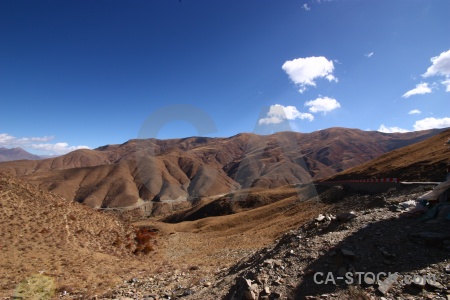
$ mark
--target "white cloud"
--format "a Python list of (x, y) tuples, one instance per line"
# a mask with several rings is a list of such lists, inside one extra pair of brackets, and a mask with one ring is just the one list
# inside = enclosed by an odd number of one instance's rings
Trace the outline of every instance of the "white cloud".
[(308, 85), (311, 86), (316, 86), (315, 80), (318, 78), (325, 78), (330, 81), (339, 81), (333, 74), (334, 68), (333, 61), (329, 60), (322, 56), (318, 57), (314, 57), (298, 58), (290, 61), (286, 61), (282, 66), (282, 68), (288, 75), (291, 80), (296, 84), (300, 86), (299, 92), (302, 93), (306, 90)]
[(283, 122), (284, 120), (288, 120), (293, 121), (291, 120), (299, 119), (303, 120), (306, 119), (310, 121), (314, 120), (314, 116), (308, 113), (299, 112), (295, 106), (285, 106), (276, 104), (270, 106), (269, 111), (266, 117), (261, 119), (258, 121), (260, 125), (265, 124), (277, 124)]
[(417, 109), (413, 109), (415, 110), (411, 110), (407, 113), (410, 114), (421, 114), (421, 111)]
[(432, 91), (431, 89), (428, 85), (428, 83), (419, 83), (421, 84), (417, 84), (415, 88), (407, 92), (403, 95), (402, 96), (403, 98), (407, 98), (413, 95), (421, 94), (425, 94), (433, 92)]
[(443, 128), (450, 127), (450, 118), (447, 117), (439, 119), (431, 117), (416, 121), (414, 125), (413, 126), (416, 131), (420, 130), (424, 130), (438, 128)]
[(422, 76), (424, 77), (428, 77), (437, 75), (450, 76), (450, 50), (443, 52), (438, 56), (430, 58), (432, 64)]
[(366, 54), (364, 55), (369, 58), (373, 56), (374, 52), (371, 52)]
[(311, 10), (310, 6), (306, 3), (304, 3), (302, 7), (304, 10), (309, 11)]
[(317, 98), (318, 99), (307, 101), (305, 104), (305, 106), (309, 107), (309, 111), (313, 113), (316, 113), (321, 112), (326, 113), (333, 110), (341, 107), (340, 103), (335, 99), (327, 97), (325, 97), (319, 98), (321, 97)]
[(30, 143), (39, 142), (47, 142), (55, 138), (53, 136), (35, 137), (29, 137), (17, 138), (6, 133), (2, 133), (1, 135), (0, 133), (0, 146), (5, 147), (20, 147), (29, 145)]
[(450, 92), (450, 77), (447, 77), (447, 79), (441, 82), (442, 84), (446, 86), (446, 92)]
[(383, 124), (382, 124), (377, 131), (385, 133), (394, 133), (398, 132), (400, 133), (409, 132), (408, 130), (400, 128), (401, 127), (388, 127)]
[(89, 149), (89, 147), (87, 146), (71, 146), (69, 147), (68, 143), (59, 143), (51, 144), (47, 143), (43, 144), (33, 144), (29, 146), (34, 149), (41, 150), (54, 154), (65, 154), (72, 151), (80, 149)]
[(74, 150), (81, 149), (89, 149), (89, 146), (70, 146), (66, 143), (46, 143), (54, 139), (54, 136), (34, 137), (26, 137), (18, 138), (3, 132), (0, 136), (0, 147), (12, 148), (16, 147), (20, 147), (25, 149), (32, 149), (41, 150), (47, 154), (64, 154)]

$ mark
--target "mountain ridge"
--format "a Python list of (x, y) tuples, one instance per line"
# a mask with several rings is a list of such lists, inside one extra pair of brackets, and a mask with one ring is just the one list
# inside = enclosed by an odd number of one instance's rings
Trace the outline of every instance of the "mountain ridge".
[(442, 131), (443, 129), (404, 133), (384, 133), (343, 128), (331, 128), (310, 133), (280, 132), (263, 136), (250, 133), (244, 133), (226, 138), (192, 137), (165, 140), (151, 139), (133, 139), (121, 144), (106, 145), (93, 150), (81, 149), (59, 157), (37, 161), (23, 161), (0, 163), (0, 170), (11, 173), (37, 185), (44, 189), (57, 193), (68, 199), (83, 203), (93, 207), (122, 207), (133, 206), (139, 203), (151, 203), (150, 209), (154, 211), (158, 207), (170, 205), (160, 201), (175, 200), (180, 201), (223, 194), (245, 188), (274, 188), (291, 184), (305, 184), (321, 178), (329, 177), (339, 172), (361, 164), (394, 149), (421, 141)]
[(37, 155), (32, 154), (23, 149), (19, 147), (11, 148), (0, 147), (0, 162), (12, 161), (19, 160), (37, 160), (42, 159), (42, 157)]

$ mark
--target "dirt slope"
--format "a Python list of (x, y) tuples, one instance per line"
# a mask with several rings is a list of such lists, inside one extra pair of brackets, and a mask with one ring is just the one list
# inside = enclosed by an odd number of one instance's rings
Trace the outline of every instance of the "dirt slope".
[[(118, 219), (74, 202), (67, 201), (58, 196), (31, 186), (4, 173), (0, 174), (0, 296), (22, 296), (28, 299), (31, 287), (25, 283), (36, 281), (45, 283), (50, 294), (66, 291), (89, 295), (106, 290), (108, 286), (119, 283), (123, 277), (133, 273), (142, 264), (132, 252), (136, 248), (134, 228)], [(43, 296), (34, 299), (47, 299)]]

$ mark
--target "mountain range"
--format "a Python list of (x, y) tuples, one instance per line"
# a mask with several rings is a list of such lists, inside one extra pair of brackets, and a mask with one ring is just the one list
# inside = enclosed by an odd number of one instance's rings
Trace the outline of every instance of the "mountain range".
[(37, 160), (42, 159), (42, 157), (37, 155), (32, 154), (19, 147), (16, 147), (11, 149), (3, 147), (0, 147), (0, 162), (12, 161), (17, 160)]
[(5, 171), (17, 176), (46, 190), (59, 194), (69, 200), (73, 200), (94, 207), (111, 208), (136, 206), (145, 203), (160, 203), (168, 200), (181, 202), (196, 198), (224, 194), (245, 188), (259, 188), (270, 189), (292, 184), (304, 184), (334, 175), (339, 172), (359, 165), (390, 151), (422, 141), (439, 133), (444, 129), (402, 133), (384, 133), (342, 128), (332, 128), (311, 133), (281, 132), (263, 136), (249, 133), (243, 133), (227, 138), (217, 138), (195, 137), (165, 140), (151, 139), (135, 139), (119, 145), (106, 145), (93, 150), (78, 150), (59, 157), (33, 161), (24, 160), (0, 163), (0, 171)]

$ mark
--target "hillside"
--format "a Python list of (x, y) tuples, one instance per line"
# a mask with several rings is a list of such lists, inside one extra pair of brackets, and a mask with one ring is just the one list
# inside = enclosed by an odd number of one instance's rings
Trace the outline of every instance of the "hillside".
[[(0, 297), (19, 296), (27, 297), (33, 290), (33, 284), (45, 285), (45, 290), (62, 299), (94, 298), (101, 299), (203, 299), (246, 299), (253, 294), (255, 299), (305, 299), (308, 295), (314, 299), (366, 299), (383, 296), (387, 298), (435, 299), (444, 295), (450, 276), (444, 271), (447, 267), (449, 231), (446, 221), (420, 222), (414, 218), (401, 218), (397, 208), (400, 202), (416, 198), (433, 187), (427, 186), (401, 186), (380, 195), (363, 195), (343, 188), (296, 184), (270, 188), (256, 187), (240, 190), (221, 196), (195, 199), (192, 207), (163, 218), (139, 218), (132, 214), (138, 210), (103, 212), (76, 203), (7, 174), (0, 173), (0, 207), (4, 213), (0, 216), (1, 252)], [(349, 287), (344, 284), (332, 285), (312, 284), (312, 273), (319, 271), (331, 271), (336, 275), (343, 271), (399, 272), (401, 277), (432, 273), (438, 275), (439, 283), (433, 286), (427, 282), (424, 287), (413, 284), (393, 285), (386, 294), (379, 293), (377, 284)], [(407, 170), (430, 159), (430, 169), (448, 159), (448, 130), (426, 140), (385, 155), (378, 172), (387, 172), (393, 165), (396, 170)], [(124, 171), (120, 168), (136, 168), (133, 159), (120, 159), (115, 162), (99, 166), (80, 167), (32, 173), (21, 177), (84, 172), (85, 180), (104, 178)], [(141, 230), (151, 230), (152, 236), (149, 252), (145, 254), (138, 247), (136, 238)], [(433, 233), (442, 240), (429, 242), (410, 238), (421, 231)], [(116, 151), (97, 150), (93, 152), (103, 160), (109, 160), (111, 153), (120, 153), (115, 158), (123, 156), (117, 144)], [(168, 161), (174, 160), (182, 151), (176, 148), (160, 155)], [(82, 163), (82, 155), (70, 161), (66, 155), (66, 162), (75, 165)], [(405, 153), (412, 153), (416, 161), (405, 159)], [(344, 218), (350, 211), (354, 212), (352, 218)], [(361, 176), (362, 172), (345, 176)], [(134, 220), (133, 227), (125, 220)], [(399, 151), (404, 155), (393, 155)]]
[(150, 211), (161, 210), (161, 200), (184, 200), (223, 194), (244, 188), (274, 188), (290, 184), (308, 183), (316, 179), (328, 177), (341, 171), (361, 164), (394, 149), (420, 141), (436, 134), (442, 130), (390, 134), (341, 128), (333, 128), (306, 134), (293, 132), (281, 132), (265, 136), (246, 133), (227, 138), (208, 138), (196, 137), (166, 140), (149, 139), (145, 140), (132, 140), (120, 145), (109, 145), (93, 150), (78, 150), (63, 156), (39, 161), (23, 161), (0, 163), (0, 170), (16, 175), (42, 188), (59, 194), (66, 198), (92, 206), (105, 208), (134, 206), (146, 203)]
[(450, 164), (450, 130), (446, 130), (436, 135), (423, 141), (387, 153), (360, 165), (346, 170), (338, 174), (327, 179), (331, 181), (350, 179), (387, 178), (391, 177), (406, 181), (424, 181), (439, 182), (445, 180), (446, 172), (446, 166)]
[[(99, 291), (104, 291), (106, 287), (121, 282), (121, 278), (133, 273), (142, 264), (132, 252), (136, 249), (135, 236), (135, 228), (112, 216), (91, 209), (74, 202), (66, 201), (59, 196), (34, 187), (4, 173), (0, 173), (0, 243), (0, 297), (14, 295), (28, 299), (49, 299), (48, 295), (65, 291), (76, 292), (87, 295)], [(44, 284), (48, 294), (40, 294), (41, 297), (30, 298), (30, 292), (34, 289), (30, 284)]]

